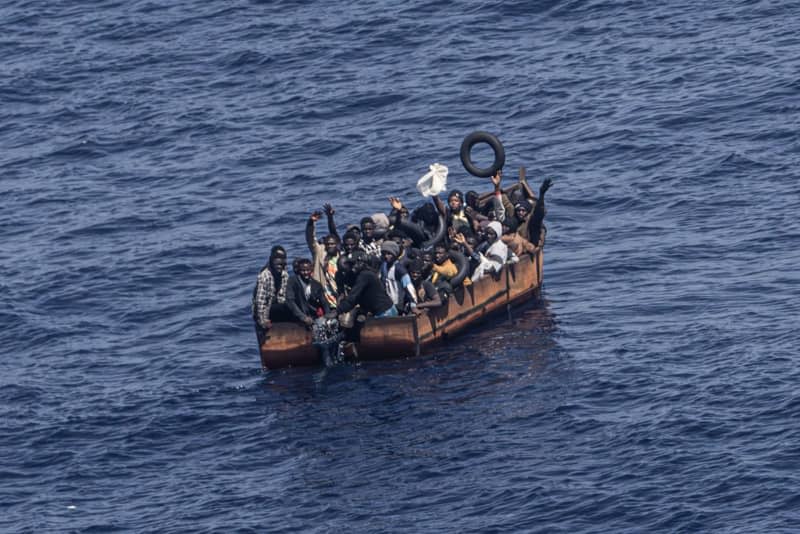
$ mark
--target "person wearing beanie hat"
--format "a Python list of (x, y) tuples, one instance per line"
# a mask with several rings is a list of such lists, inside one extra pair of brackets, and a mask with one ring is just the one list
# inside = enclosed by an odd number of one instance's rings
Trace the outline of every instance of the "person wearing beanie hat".
[(393, 255), (395, 260), (400, 254), (400, 247), (395, 241), (391, 240), (386, 240), (381, 245), (381, 253), (389, 252)]

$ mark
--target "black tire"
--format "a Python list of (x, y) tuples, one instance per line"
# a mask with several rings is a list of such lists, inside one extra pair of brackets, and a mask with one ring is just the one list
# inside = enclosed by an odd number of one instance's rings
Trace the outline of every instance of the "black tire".
[(421, 246), (422, 249), (426, 249), (432, 247), (438, 243), (444, 238), (447, 228), (445, 217), (440, 214), (438, 220), (438, 225), (436, 233), (428, 240), (422, 243)]
[[(503, 145), (497, 137), (490, 133), (482, 131), (475, 131), (467, 136), (462, 143), (460, 151), (460, 156), (462, 163), (467, 171), (471, 174), (478, 177), (491, 177), (504, 166), (505, 160), (505, 154)], [(489, 144), (494, 152), (494, 162), (489, 168), (480, 168), (474, 165), (471, 159), (471, 151), (474, 145), (481, 142)]]
[(458, 269), (457, 274), (449, 281), (453, 288), (458, 287), (469, 274), (469, 262), (465, 256), (459, 251), (451, 250), (449, 254), (450, 259), (454, 262)]

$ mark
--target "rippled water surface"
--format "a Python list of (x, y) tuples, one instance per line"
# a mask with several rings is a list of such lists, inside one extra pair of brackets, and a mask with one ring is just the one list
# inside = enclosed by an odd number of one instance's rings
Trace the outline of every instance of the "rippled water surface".
[[(340, 532), (796, 532), (800, 523), (798, 348), (800, 233), (800, 7), (783, 1), (639, 2), (568, 1), (440, 2), (24, 2), (11, 0), (0, 6), (0, 325), (0, 530), (10, 532)], [(252, 287), (270, 246), (283, 243), (293, 257), (306, 254), (302, 227), (311, 209), (332, 201), (341, 225), (387, 208), (390, 194), (420, 202), (413, 185), (433, 161), (449, 165), (451, 187), (488, 190), (487, 181), (468, 176), (457, 159), (462, 137), (477, 128), (496, 132), (507, 149), (506, 180), (524, 165), (534, 185), (551, 176), (543, 299), (474, 330), (429, 356), (331, 368), (261, 371), (248, 307)]]

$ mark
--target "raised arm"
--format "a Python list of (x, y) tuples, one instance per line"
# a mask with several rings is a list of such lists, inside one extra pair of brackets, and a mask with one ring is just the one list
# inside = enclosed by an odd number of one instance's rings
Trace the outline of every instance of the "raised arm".
[(495, 175), (491, 178), (494, 188), (494, 194), (491, 200), (496, 221), (504, 222), (506, 217), (506, 211), (502, 201), (502, 191), (501, 187), (502, 171), (498, 170)]
[(552, 179), (549, 178), (545, 179), (540, 187), (538, 200), (528, 223), (529, 234), (528, 232), (529, 239), (533, 244), (538, 246), (540, 240), (544, 217), (546, 212), (545, 205), (545, 194), (552, 184)]
[(441, 216), (445, 217), (447, 216), (447, 212), (443, 202), (441, 200), (438, 195), (433, 195), (432, 197), (434, 204), (436, 207), (438, 211)]
[(316, 242), (315, 225), (317, 221), (321, 218), (321, 213), (318, 211), (314, 211), (310, 216), (307, 222), (306, 227), (305, 233), (307, 245), (311, 253), (314, 254), (316, 246)]
[(521, 186), (526, 197), (530, 200), (534, 200), (537, 198), (529, 185), (526, 178), (526, 171), (524, 167), (521, 167), (519, 173), (519, 182)]
[(327, 203), (323, 206), (327, 219), (329, 234), (339, 239), (339, 237), (334, 220), (335, 211), (330, 203)]

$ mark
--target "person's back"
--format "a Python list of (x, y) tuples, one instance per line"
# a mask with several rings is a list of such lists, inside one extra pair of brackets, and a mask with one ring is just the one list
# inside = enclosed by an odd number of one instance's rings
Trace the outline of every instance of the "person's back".
[(368, 268), (366, 262), (368, 256), (359, 250), (354, 256), (355, 265), (353, 269), (356, 274), (355, 281), (351, 290), (342, 300), (337, 307), (337, 312), (341, 314), (346, 313), (359, 306), (364, 313), (370, 313), (376, 317), (397, 315), (393, 301), (386, 292), (383, 284), (377, 274), (372, 270)]

